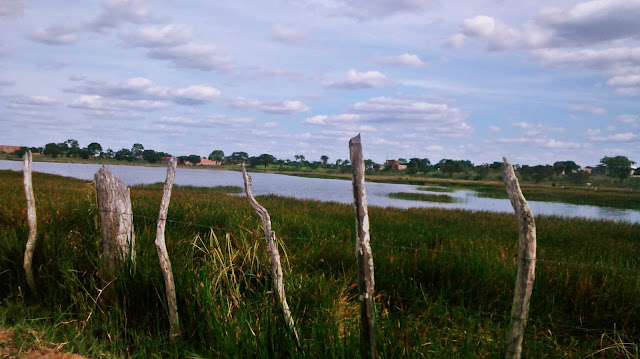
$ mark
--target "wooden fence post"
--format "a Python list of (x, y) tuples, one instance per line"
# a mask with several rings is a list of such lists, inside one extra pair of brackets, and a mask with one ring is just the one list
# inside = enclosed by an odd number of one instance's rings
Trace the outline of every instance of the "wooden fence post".
[(135, 237), (133, 225), (133, 217), (129, 189), (123, 180), (116, 176), (105, 168), (101, 168), (94, 176), (99, 214), (102, 227), (102, 279), (107, 282), (116, 278), (116, 269), (123, 261), (128, 260), (135, 264)]
[(365, 188), (365, 168), (361, 143), (360, 134), (349, 141), (349, 146), (353, 175), (353, 189), (356, 219), (356, 253), (358, 270), (359, 299), (361, 302), (361, 318), (360, 322), (361, 334), (361, 358), (377, 358), (375, 317), (374, 296), (374, 267), (372, 253), (370, 245), (369, 222), (367, 203)]
[(521, 190), (512, 165), (503, 157), (504, 165), (503, 178), (509, 198), (517, 217), (520, 231), (519, 238), (518, 265), (517, 276), (509, 329), (507, 337), (506, 359), (512, 359), (521, 358), (524, 333), (527, 322), (531, 296), (535, 277), (536, 253), (536, 231), (534, 218), (530, 208)]
[(164, 184), (164, 188), (157, 225), (157, 232), (155, 242), (157, 248), (160, 265), (164, 277), (166, 289), (167, 303), (169, 313), (170, 329), (170, 338), (173, 339), (180, 336), (180, 329), (175, 286), (174, 281), (171, 264), (167, 250), (165, 240), (165, 228), (167, 216), (175, 174), (177, 161), (176, 157), (172, 157), (169, 161), (168, 166), (166, 180)]
[(23, 170), (24, 185), (27, 204), (27, 220), (29, 228), (29, 233), (24, 255), (24, 261), (23, 265), (25, 272), (28, 285), (33, 292), (37, 293), (32, 267), (32, 260), (36, 244), (37, 228), (37, 223), (35, 201), (32, 184), (32, 153), (28, 149), (23, 158), (24, 165)]
[(256, 211), (261, 218), (266, 240), (267, 249), (270, 259), (274, 293), (283, 313), (284, 318), (287, 325), (294, 335), (299, 346), (300, 343), (299, 338), (287, 301), (283, 281), (283, 274), (280, 259), (280, 255), (277, 246), (275, 233), (271, 228), (271, 221), (267, 210), (256, 201), (252, 193), (251, 186), (251, 178), (247, 173), (243, 163), (242, 172), (246, 195), (251, 205)]

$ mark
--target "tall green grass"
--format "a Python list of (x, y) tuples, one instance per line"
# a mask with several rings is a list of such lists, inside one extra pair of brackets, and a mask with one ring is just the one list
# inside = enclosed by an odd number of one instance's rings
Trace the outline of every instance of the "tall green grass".
[[(288, 298), (302, 341), (300, 348), (289, 334), (271, 293), (270, 273), (259, 219), (244, 197), (226, 195), (237, 190), (174, 187), (168, 218), (166, 241), (173, 265), (183, 337), (170, 343), (164, 286), (153, 241), (161, 195), (160, 184), (131, 188), (138, 253), (135, 271), (126, 271), (102, 293), (105, 284), (98, 278), (100, 233), (93, 185), (85, 181), (34, 173), (34, 188), (38, 212), (39, 233), (34, 265), (40, 296), (35, 298), (25, 291), (22, 256), (27, 235), (25, 202), (20, 173), (0, 170), (0, 325), (43, 331), (47, 341), (67, 343), (64, 348), (93, 356), (145, 358), (150, 357), (357, 357), (359, 348), (358, 305), (354, 248), (353, 207), (348, 205), (261, 195), (258, 200), (269, 210), (281, 249)], [(518, 227), (514, 215), (437, 209), (388, 209), (370, 207), (372, 244), (375, 261), (377, 315), (380, 350), (384, 357), (480, 358), (502, 356), (516, 273)], [(640, 287), (638, 250), (640, 239), (640, 225), (539, 216), (537, 221), (539, 262), (531, 306), (531, 320), (525, 336), (525, 352), (528, 357), (621, 357), (636, 349), (640, 338)]]

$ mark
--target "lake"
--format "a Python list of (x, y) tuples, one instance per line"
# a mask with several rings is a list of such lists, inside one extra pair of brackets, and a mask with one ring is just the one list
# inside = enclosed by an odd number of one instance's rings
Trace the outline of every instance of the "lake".
[[(332, 202), (352, 203), (353, 199), (351, 182), (344, 180), (308, 178), (275, 174), (249, 172), (252, 178), (252, 188), (255, 195), (272, 194), (283, 196)], [(513, 211), (509, 200), (478, 197), (475, 191), (463, 190), (447, 193), (458, 200), (454, 203), (440, 203), (394, 199), (388, 197), (389, 193), (402, 192), (431, 193), (417, 190), (418, 186), (367, 182), (366, 187), (368, 204), (374, 206), (403, 208), (430, 207), (512, 213)], [(640, 223), (640, 211), (583, 205), (577, 205), (553, 202), (528, 201), (534, 215), (548, 215), (620, 221)], [(229, 185), (243, 187), (241, 172), (230, 171), (195, 169), (177, 168), (174, 184), (209, 187)], [(108, 165), (108, 169), (121, 178), (130, 185), (164, 182), (166, 175), (166, 167), (155, 167)], [(102, 165), (94, 164), (56, 163), (48, 162), (33, 162), (33, 170), (39, 172), (92, 180), (94, 175)], [(0, 161), (0, 169), (22, 170), (22, 161)]]

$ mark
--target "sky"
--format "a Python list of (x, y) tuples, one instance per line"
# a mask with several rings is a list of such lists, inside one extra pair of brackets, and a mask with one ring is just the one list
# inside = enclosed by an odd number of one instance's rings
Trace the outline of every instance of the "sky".
[(255, 157), (265, 152), (286, 160), (300, 154), (312, 162), (327, 154), (330, 162), (349, 157), (348, 140), (361, 132), (364, 156), (378, 162), (396, 158), (467, 159), (477, 164), (500, 161), (504, 155), (513, 163), (536, 165), (572, 160), (582, 166), (597, 165), (602, 157), (621, 155), (640, 163), (640, 0), (551, 1), (543, 0), (473, 0), (461, 2), (430, 0), (318, 0), (218, 1), (178, 0), (30, 0), (0, 0), (0, 144), (30, 146), (75, 139), (84, 147), (93, 141), (116, 151), (140, 142), (147, 148), (179, 155), (207, 155), (218, 148), (226, 154), (242, 150)]

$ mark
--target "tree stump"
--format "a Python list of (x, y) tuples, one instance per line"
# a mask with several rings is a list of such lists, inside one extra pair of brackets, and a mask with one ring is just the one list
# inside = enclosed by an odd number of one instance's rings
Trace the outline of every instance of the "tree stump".
[(116, 278), (117, 269), (125, 262), (135, 263), (135, 239), (132, 209), (129, 189), (123, 180), (116, 176), (105, 168), (101, 168), (94, 176), (96, 189), (98, 209), (102, 228), (102, 279), (107, 282), (111, 281)]

